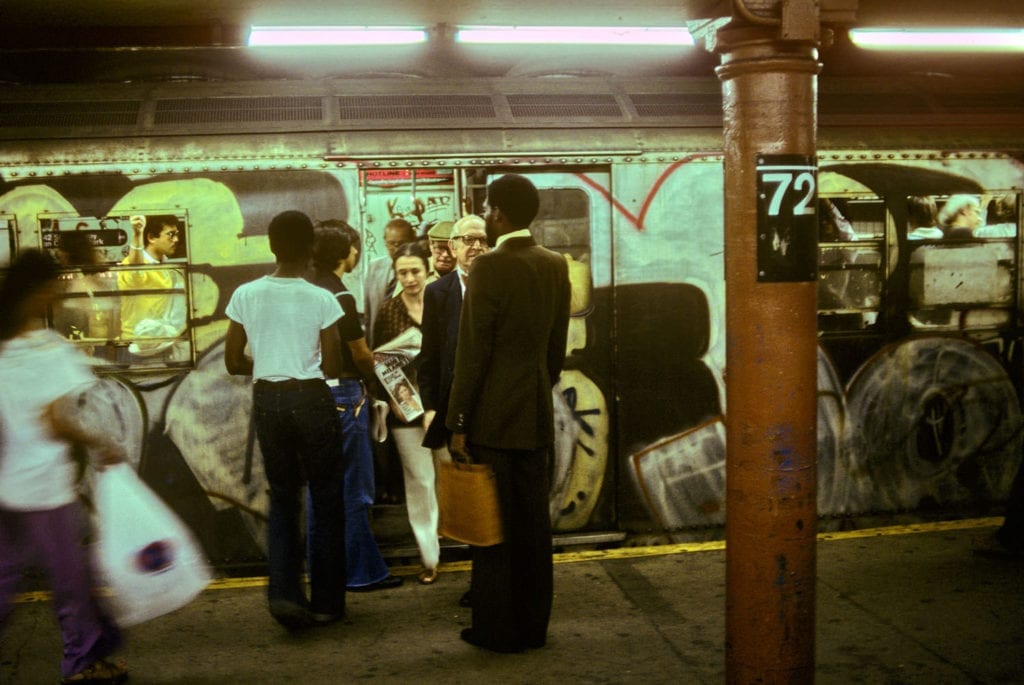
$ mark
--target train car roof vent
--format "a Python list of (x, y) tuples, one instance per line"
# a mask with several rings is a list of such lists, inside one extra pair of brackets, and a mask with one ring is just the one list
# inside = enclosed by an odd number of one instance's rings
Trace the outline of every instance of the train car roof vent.
[(409, 95), (348, 95), (338, 96), (339, 112), (340, 119), (344, 121), (359, 120), (427, 120), (450, 119), (492, 119), (496, 117), (496, 112), (490, 95), (480, 94), (445, 95), (411, 94)]
[(933, 96), (936, 104), (945, 112), (977, 112), (987, 114), (994, 114), (1019, 113), (1024, 106), (1024, 95), (1019, 93), (981, 92), (975, 92), (969, 93), (957, 92), (955, 93), (938, 93)]
[(710, 116), (721, 118), (723, 113), (722, 98), (721, 93), (654, 93), (630, 94), (629, 96), (639, 117), (677, 117)]
[(824, 117), (858, 115), (918, 115), (931, 113), (932, 108), (927, 98), (918, 93), (904, 92), (885, 93), (884, 97), (856, 92), (843, 93), (831, 92), (819, 92), (818, 107), (820, 115)]
[(154, 125), (162, 125), (277, 122), (295, 121), (312, 122), (322, 122), (324, 115), (323, 101), (321, 96), (270, 96), (266, 97), (221, 97), (164, 99), (157, 100), (154, 113)]
[(89, 101), (69, 101), (48, 100), (44, 101), (0, 101), (0, 128), (15, 127), (26, 128), (56, 127), (134, 126), (137, 124), (143, 102), (136, 100)]
[(587, 117), (623, 119), (624, 115), (614, 95), (610, 94), (507, 94), (506, 98), (514, 118), (554, 118)]

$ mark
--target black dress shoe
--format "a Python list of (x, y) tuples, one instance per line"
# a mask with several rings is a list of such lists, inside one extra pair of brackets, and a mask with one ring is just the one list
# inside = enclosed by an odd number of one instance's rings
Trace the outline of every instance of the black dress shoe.
[(496, 652), (501, 653), (519, 653), (525, 650), (521, 645), (509, 645), (491, 644), (481, 640), (472, 628), (466, 628), (461, 631), (460, 636), (462, 640), (474, 646)]
[(981, 538), (978, 538), (972, 541), (972, 553), (979, 556), (1005, 560), (1018, 561), (1024, 559), (1024, 548), (1018, 547), (1009, 547), (1004, 544), (995, 533)]
[(364, 586), (347, 587), (348, 592), (371, 592), (375, 591), (396, 588), (403, 584), (403, 578), (389, 574), (388, 576), (381, 580)]
[(458, 601), (459, 607), (467, 607), (467, 608), (472, 606), (471, 595), (471, 591), (466, 591), (460, 598)]
[(315, 624), (311, 613), (304, 607), (298, 603), (287, 600), (280, 599), (270, 600), (269, 606), (269, 610), (273, 618), (281, 625), (290, 631), (295, 631), (305, 629)]
[(324, 626), (332, 624), (341, 620), (344, 618), (344, 613), (310, 613), (310, 620), (314, 626)]

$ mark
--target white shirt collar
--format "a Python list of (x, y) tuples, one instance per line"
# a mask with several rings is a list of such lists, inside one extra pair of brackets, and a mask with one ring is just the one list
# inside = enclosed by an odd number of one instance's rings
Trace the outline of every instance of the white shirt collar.
[(498, 238), (495, 245), (495, 249), (499, 248), (506, 240), (513, 238), (533, 237), (528, 228), (523, 228), (503, 235)]

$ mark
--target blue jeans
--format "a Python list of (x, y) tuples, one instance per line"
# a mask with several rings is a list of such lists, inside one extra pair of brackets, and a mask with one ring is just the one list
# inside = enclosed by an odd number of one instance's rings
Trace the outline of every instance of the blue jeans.
[[(342, 432), (342, 446), (344, 454), (345, 548), (348, 588), (361, 587), (381, 581), (390, 574), (373, 535), (370, 523), (370, 509), (375, 499), (375, 484), (372, 449), (369, 434), (370, 412), (370, 399), (364, 391), (362, 383), (356, 379), (342, 378), (337, 385), (330, 388), (336, 406)], [(311, 516), (308, 520), (311, 526), (315, 519)]]
[(316, 613), (343, 614), (345, 605), (344, 505), (343, 492), (344, 476), (340, 426), (331, 394), (324, 380), (257, 382), (254, 387), (254, 421), (270, 492), (268, 531), (269, 600), (281, 599), (305, 605), (305, 597), (301, 584), (303, 553), (300, 524), (302, 487), (308, 483), (311, 504), (310, 513), (316, 520), (309, 533), (310, 609)]

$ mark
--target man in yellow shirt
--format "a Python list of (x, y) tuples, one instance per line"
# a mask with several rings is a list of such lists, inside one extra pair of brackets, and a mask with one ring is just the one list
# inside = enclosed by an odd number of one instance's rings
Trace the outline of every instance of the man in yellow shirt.
[[(121, 335), (123, 340), (132, 340), (128, 350), (134, 355), (149, 356), (163, 351), (172, 345), (174, 341), (143, 342), (139, 338), (165, 338), (180, 335), (186, 328), (185, 295), (166, 292), (173, 290), (184, 290), (180, 272), (172, 269), (121, 270), (118, 274), (118, 287), (123, 291), (156, 290), (162, 292), (152, 295), (126, 294), (122, 297), (121, 312)], [(137, 215), (130, 218), (133, 233), (128, 254), (120, 264), (142, 266), (162, 263), (176, 251), (180, 237), (180, 225), (177, 217), (170, 215), (143, 216)]]

